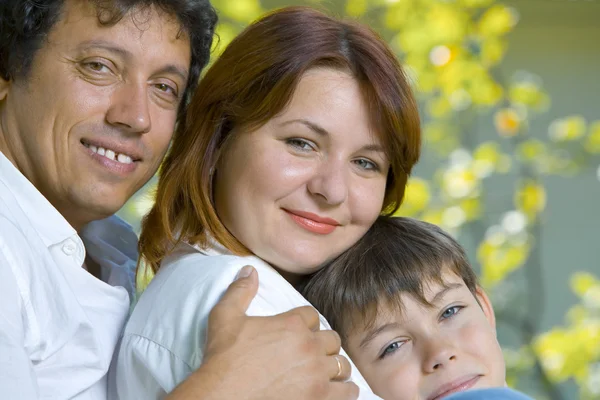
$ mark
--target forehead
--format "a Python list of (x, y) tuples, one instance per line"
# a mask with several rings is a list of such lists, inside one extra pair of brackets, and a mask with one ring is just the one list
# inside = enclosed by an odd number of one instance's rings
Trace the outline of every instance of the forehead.
[(443, 299), (443, 295), (451, 293), (455, 294), (459, 293), (463, 294), (470, 293), (463, 279), (451, 270), (445, 269), (442, 273), (439, 281), (433, 279), (422, 282), (423, 286), (423, 293), (424, 299), (430, 304), (424, 304), (414, 296), (408, 292), (397, 293), (392, 299), (388, 298), (382, 298), (372, 310), (374, 317), (374, 325), (380, 325), (388, 322), (391, 320), (399, 320), (412, 318), (411, 315), (422, 315), (423, 310), (427, 310), (436, 309), (437, 304), (432, 304)]
[(330, 133), (346, 132), (363, 133), (373, 142), (379, 142), (379, 133), (373, 124), (368, 105), (358, 82), (349, 72), (339, 69), (321, 67), (310, 69), (302, 75), (286, 108), (279, 117), (283, 119), (304, 118), (309, 117), (311, 121), (317, 123)]
[(180, 24), (176, 17), (158, 9), (154, 6), (133, 7), (115, 23), (103, 23), (98, 17), (104, 18), (110, 16), (110, 8), (105, 12), (97, 8), (93, 2), (78, 0), (67, 0), (64, 5), (61, 18), (53, 27), (49, 35), (48, 41), (50, 45), (66, 51), (76, 50), (81, 44), (90, 41), (106, 41), (114, 43), (123, 48), (144, 63), (157, 61), (161, 59), (165, 62), (184, 62), (187, 69), (191, 58), (191, 51), (189, 37), (181, 28)]

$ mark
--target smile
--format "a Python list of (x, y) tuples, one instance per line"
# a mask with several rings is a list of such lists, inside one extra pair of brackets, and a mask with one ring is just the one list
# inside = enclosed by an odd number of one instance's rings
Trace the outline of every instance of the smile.
[(444, 385), (437, 390), (435, 394), (429, 397), (429, 400), (440, 400), (454, 393), (465, 391), (470, 389), (478, 382), (481, 377), (480, 375), (477, 375), (466, 378), (462, 378), (451, 383)]
[(284, 210), (298, 226), (310, 232), (322, 235), (326, 235), (332, 233), (340, 224), (335, 220), (328, 218), (323, 218), (311, 213), (293, 210), (288, 210), (284, 209)]
[(83, 142), (84, 146), (91, 150), (93, 152), (99, 155), (122, 164), (129, 164), (133, 163), (133, 158), (126, 154), (115, 152), (114, 150), (103, 148), (105, 147), (99, 147)]

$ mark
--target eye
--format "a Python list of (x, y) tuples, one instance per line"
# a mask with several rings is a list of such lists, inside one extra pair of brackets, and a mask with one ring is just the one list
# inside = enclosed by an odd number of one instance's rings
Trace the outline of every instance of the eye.
[(105, 64), (101, 62), (97, 61), (89, 61), (91, 62), (86, 62), (83, 64), (84, 66), (92, 71), (97, 72), (111, 72), (111, 69)]
[(298, 150), (303, 151), (310, 151), (315, 149), (315, 145), (309, 141), (299, 138), (292, 138), (286, 140), (286, 143), (291, 146)]
[(441, 314), (441, 318), (443, 319), (447, 319), (451, 318), (459, 313), (464, 307), (460, 306), (454, 306), (448, 308)]
[(405, 342), (403, 341), (397, 341), (388, 345), (382, 352), (379, 357), (379, 359), (383, 359), (390, 355), (394, 354), (396, 351), (400, 349)]
[(354, 163), (359, 166), (359, 168), (369, 171), (379, 171), (379, 168), (377, 164), (367, 159), (362, 158), (360, 159), (354, 160)]
[(168, 93), (176, 97), (178, 97), (178, 93), (176, 89), (169, 85), (165, 83), (158, 83), (154, 86), (160, 91), (166, 93)]

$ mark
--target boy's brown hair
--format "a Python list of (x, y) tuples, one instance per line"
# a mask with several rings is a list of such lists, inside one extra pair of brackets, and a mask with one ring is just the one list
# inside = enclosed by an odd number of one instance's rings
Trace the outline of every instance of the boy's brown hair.
[(400, 294), (408, 294), (425, 306), (431, 306), (424, 294), (428, 284), (437, 283), (443, 286), (442, 273), (447, 270), (461, 277), (471, 292), (475, 295), (477, 288), (477, 278), (470, 265), (463, 249), (451, 236), (435, 225), (410, 218), (381, 216), (370, 229), (355, 245), (312, 276), (300, 290), (307, 300), (318, 309), (340, 335), (343, 342), (355, 327), (370, 329), (382, 305), (391, 306), (394, 311), (403, 312)]

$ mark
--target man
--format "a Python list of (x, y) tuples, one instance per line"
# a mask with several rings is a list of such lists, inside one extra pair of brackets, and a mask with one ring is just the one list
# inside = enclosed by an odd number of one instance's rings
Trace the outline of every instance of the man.
[[(0, 5), (0, 388), (2, 399), (107, 399), (107, 371), (130, 304), (136, 253), (136, 238), (128, 227), (112, 215), (155, 173), (168, 146), (176, 121), (185, 115), (186, 101), (207, 61), (217, 16), (207, 0), (114, 1), (98, 0), (3, 0)], [(247, 318), (244, 313), (257, 288), (257, 274), (250, 269), (234, 284), (211, 315), (206, 364), (171, 394), (172, 399), (200, 398), (207, 399), (247, 398), (252, 399), (353, 399), (358, 395), (355, 384), (326, 381), (325, 343), (339, 339), (333, 332), (319, 332), (317, 313), (305, 307), (271, 318)], [(270, 341), (259, 340), (268, 331)]]

